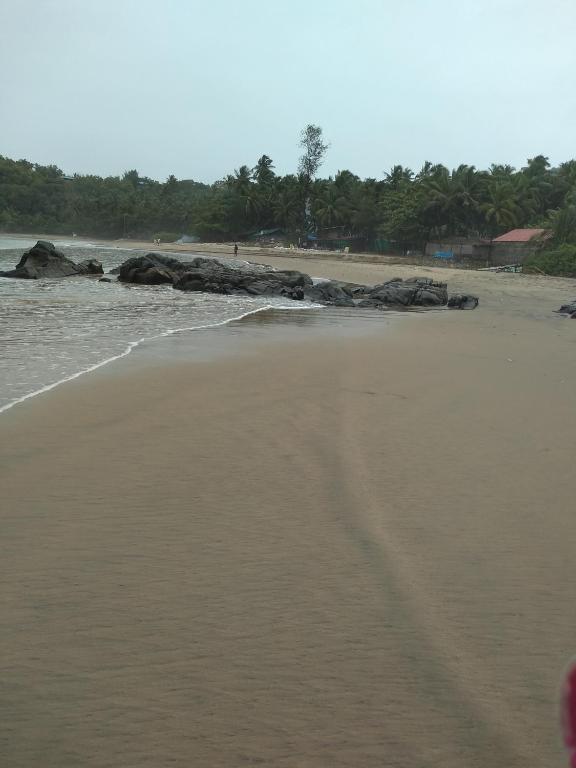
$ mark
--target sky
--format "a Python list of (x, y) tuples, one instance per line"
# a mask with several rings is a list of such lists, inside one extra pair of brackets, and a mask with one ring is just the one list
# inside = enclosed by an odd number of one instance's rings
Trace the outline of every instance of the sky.
[(416, 170), (427, 160), (455, 167), (464, 162), (484, 169), (494, 162), (522, 166), (529, 156), (547, 154), (553, 165), (576, 156), (576, 0), (0, 0), (0, 155), (60, 166), (66, 173), (118, 175), (134, 167), (143, 175), (163, 181), (169, 174), (211, 183), (244, 164), (253, 166), (263, 153), (272, 157), (277, 173), (295, 173), (300, 152), (299, 133), (308, 122), (320, 125), (330, 146), (320, 175), (327, 176), (347, 168), (362, 177), (380, 177), (396, 163)]

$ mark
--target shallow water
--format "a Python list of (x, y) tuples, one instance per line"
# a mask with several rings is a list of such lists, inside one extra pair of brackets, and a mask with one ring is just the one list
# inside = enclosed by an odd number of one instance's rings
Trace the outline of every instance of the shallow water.
[[(227, 296), (174, 291), (171, 286), (139, 286), (99, 282), (98, 278), (79, 277), (75, 278), (32, 280), (0, 279), (0, 412), (38, 392), (123, 356), (144, 341), (202, 328), (214, 327), (270, 307), (287, 309), (311, 305), (274, 298)], [(73, 245), (57, 244), (68, 256), (77, 262), (88, 257), (99, 259), (107, 272), (138, 252), (74, 242)], [(26, 248), (35, 242), (0, 236), (0, 270), (9, 269), (15, 265)]]

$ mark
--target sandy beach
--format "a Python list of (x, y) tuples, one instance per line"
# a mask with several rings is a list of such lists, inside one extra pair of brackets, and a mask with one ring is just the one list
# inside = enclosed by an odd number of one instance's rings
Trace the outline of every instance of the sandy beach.
[(230, 352), (211, 359), (136, 355), (21, 404), (0, 416), (1, 581), (2, 585), (0, 763), (8, 768), (266, 767), (521, 768), (564, 765), (558, 722), (558, 687), (564, 665), (576, 650), (575, 613), (576, 324), (552, 312), (576, 294), (576, 281), (526, 276), (266, 257), (267, 263), (365, 283), (416, 273), (446, 278), (451, 289), (479, 294), (478, 311), (420, 313), (386, 324), (379, 318), (347, 333), (335, 323), (320, 332), (305, 325), (279, 335), (280, 317), (253, 333), (252, 318), (206, 334), (229, 340)]

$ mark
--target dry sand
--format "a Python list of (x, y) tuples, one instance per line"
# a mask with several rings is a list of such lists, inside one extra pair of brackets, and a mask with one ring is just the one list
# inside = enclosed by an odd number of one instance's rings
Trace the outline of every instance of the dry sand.
[[(361, 334), (305, 334), (285, 342), (249, 344), (250, 324), (235, 339), (236, 355), (209, 361), (136, 366), (128, 360), (20, 405), (0, 417), (1, 580), (2, 584), (0, 764), (8, 768), (229, 767), (256, 765), (280, 767), (516, 768), (563, 765), (557, 721), (557, 688), (562, 668), (575, 649), (576, 534), (574, 460), (576, 449), (576, 324), (550, 312), (576, 292), (574, 282), (506, 275), (443, 272), (452, 285), (479, 292), (482, 303), (478, 311), (412, 316), (386, 331), (376, 324)], [(389, 276), (399, 268), (321, 263), (317, 272), (361, 281)]]

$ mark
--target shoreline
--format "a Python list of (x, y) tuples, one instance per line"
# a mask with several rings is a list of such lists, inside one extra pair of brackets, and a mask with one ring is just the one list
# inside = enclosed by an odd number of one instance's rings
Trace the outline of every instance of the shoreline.
[[(24, 395), (0, 407), (0, 415), (31, 399), (49, 392), (61, 386), (126, 358), (136, 349), (144, 344), (157, 342), (164, 338), (177, 334), (220, 328), (232, 323), (238, 322), (251, 315), (268, 311), (276, 308), (270, 307), (259, 307), (242, 315), (210, 324), (186, 328), (180, 328), (160, 333), (156, 336), (146, 337), (128, 343), (126, 349), (120, 353), (72, 374), (56, 382), (44, 386), (39, 389)], [(279, 313), (284, 310), (276, 309)]]
[[(498, 274), (441, 267), (419, 267), (414, 265), (354, 263), (350, 261), (301, 259), (276, 255), (267, 257), (266, 261), (274, 268), (300, 269), (316, 276), (362, 283), (377, 283), (395, 276), (406, 277), (422, 274), (438, 280), (447, 280), (451, 293), (476, 293), (480, 298), (480, 313), (486, 310), (501, 312), (503, 303), (510, 302), (512, 312), (524, 312), (529, 300), (535, 304), (530, 313), (538, 316), (545, 322), (558, 322), (562, 319), (553, 316), (553, 311), (576, 295), (576, 280), (543, 276), (502, 273)], [(131, 351), (145, 344), (173, 335), (191, 333), (213, 326), (211, 325), (176, 329), (129, 341), (124, 351), (120, 353), (24, 395), (0, 407), (0, 415), (32, 398), (50, 391), (59, 386), (100, 369), (130, 355)], [(224, 326), (239, 319), (244, 315), (216, 323), (214, 327)], [(113, 244), (109, 241), (100, 241), (102, 249)], [(166, 246), (162, 250), (180, 255)], [(266, 311), (266, 306), (253, 311), (258, 312)], [(294, 310), (302, 310), (296, 303)], [(20, 235), (20, 239), (27, 239), (26, 235)], [(79, 242), (77, 248), (82, 248), (83, 243)]]
[[(242, 254), (252, 256), (271, 256), (309, 260), (348, 261), (355, 263), (392, 264), (397, 262), (406, 263), (405, 259), (391, 255), (368, 253), (345, 253), (281, 247), (271, 247), (241, 244), (239, 250), (239, 259)], [(226, 243), (204, 242), (179, 244), (175, 243), (162, 243), (158, 245), (153, 242), (137, 239), (123, 238), (115, 240), (83, 237), (78, 239), (80, 243), (85, 242), (94, 243), (106, 247), (130, 250), (146, 250), (152, 252), (191, 253), (207, 253), (225, 256), (234, 257), (233, 242)], [(18, 233), (3, 233), (6, 237), (25, 240), (47, 240), (53, 242), (65, 242), (70, 245), (74, 244), (74, 239), (70, 236), (37, 234), (29, 235)]]

